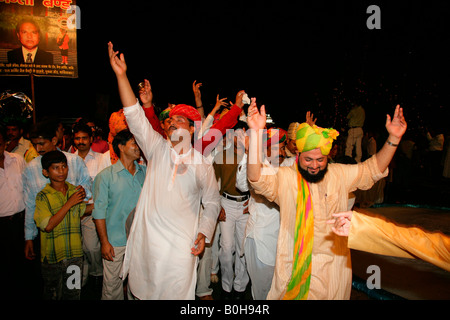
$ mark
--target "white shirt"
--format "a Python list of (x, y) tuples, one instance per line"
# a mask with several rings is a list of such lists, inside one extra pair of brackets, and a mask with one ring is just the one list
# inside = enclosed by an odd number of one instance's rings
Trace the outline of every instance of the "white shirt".
[[(138, 102), (133, 106), (123, 109), (129, 127), (147, 160), (147, 174), (136, 209), (127, 244), (123, 267), (123, 280), (128, 274), (128, 284), (133, 295), (140, 299), (195, 299), (195, 292), (198, 257), (192, 255), (191, 250), (199, 232), (203, 233), (210, 240), (214, 233), (220, 206), (220, 197), (213, 167), (199, 152), (192, 148), (185, 155), (178, 155), (169, 141), (153, 130)], [(201, 203), (204, 209), (199, 220)]]
[[(96, 152), (91, 149), (90, 149), (88, 153), (84, 159), (83, 159), (85, 163), (91, 177), (93, 181), (98, 173), (102, 170), (101, 163), (103, 159), (103, 154), (101, 153)], [(77, 149), (74, 154), (79, 155), (79, 153)]]
[[(92, 180), (92, 189), (90, 190), (93, 190), (93, 183), (96, 176), (103, 169), (102, 164), (103, 158), (103, 154), (101, 153), (96, 152), (91, 149), (90, 149), (88, 153), (83, 160), (86, 165), (87, 168), (90, 176)], [(77, 149), (74, 154), (79, 156), (79, 152)], [(89, 201), (89, 203), (93, 203), (92, 197)]]
[[(247, 178), (247, 154), (245, 154), (238, 167), (236, 178), (236, 187), (243, 192), (250, 191), (251, 195), (249, 203), (249, 212), (250, 216), (247, 223), (245, 238), (249, 237), (254, 239), (257, 249), (257, 258), (266, 265), (275, 266), (276, 252), (278, 235), (280, 223), (279, 209), (278, 205), (273, 202), (268, 201), (265, 197), (256, 193), (253, 188), (249, 188), (249, 184)], [(280, 166), (290, 166), (295, 163), (296, 157), (291, 157), (285, 159)], [(265, 159), (265, 164), (275, 173), (276, 168), (272, 167)]]
[(25, 209), (25, 205), (23, 191), (22, 174), (26, 165), (24, 158), (20, 155), (4, 151), (5, 160), (4, 161), (4, 169), (0, 167), (0, 217), (6, 217), (22, 211)]
[(32, 147), (32, 143), (28, 140), (21, 137), (18, 142), (18, 144), (11, 152), (11, 153), (15, 153), (20, 155), (23, 157), (24, 157), (27, 150)]

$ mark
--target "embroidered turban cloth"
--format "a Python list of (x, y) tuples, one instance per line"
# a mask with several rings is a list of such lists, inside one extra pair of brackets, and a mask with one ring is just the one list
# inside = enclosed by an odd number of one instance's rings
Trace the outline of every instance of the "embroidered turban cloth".
[(297, 122), (294, 122), (290, 124), (288, 128), (287, 135), (289, 139), (294, 140), (296, 139), (296, 133), (299, 126), (301, 124)]
[(165, 119), (169, 118), (169, 114), (170, 114), (171, 109), (170, 107), (165, 109), (160, 113), (159, 118), (160, 121), (164, 121)]
[(333, 140), (335, 140), (339, 134), (335, 129), (329, 128), (322, 128), (315, 125), (311, 126), (306, 123), (301, 123), (298, 128), (296, 135), (296, 145), (299, 152), (304, 152), (312, 150), (318, 148), (320, 148), (322, 155), (328, 155), (332, 147)]

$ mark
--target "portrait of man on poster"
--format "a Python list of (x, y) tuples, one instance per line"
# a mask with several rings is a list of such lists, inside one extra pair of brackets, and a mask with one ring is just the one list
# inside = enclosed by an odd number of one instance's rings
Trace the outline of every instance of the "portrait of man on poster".
[(43, 50), (38, 47), (40, 40), (40, 29), (38, 24), (33, 20), (29, 18), (24, 18), (16, 25), (16, 34), (21, 47), (7, 51), (8, 63), (17, 63), (21, 64), (26, 63), (33, 64), (46, 65), (53, 64), (53, 54)]

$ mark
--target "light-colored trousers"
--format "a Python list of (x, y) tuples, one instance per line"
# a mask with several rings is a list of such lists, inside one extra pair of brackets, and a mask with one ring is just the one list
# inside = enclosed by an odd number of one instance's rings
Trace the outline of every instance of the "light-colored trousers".
[(83, 250), (84, 254), (83, 271), (83, 278), (82, 285), (84, 286), (87, 282), (89, 275), (94, 276), (103, 276), (103, 268), (101, 252), (101, 247), (100, 243), (94, 222), (92, 216), (87, 216), (81, 220), (82, 240)]
[(123, 285), (123, 281), (120, 277), (126, 246), (120, 247), (114, 247), (114, 255), (115, 253), (114, 261), (111, 261), (103, 259), (103, 280), (102, 293), (101, 300), (124, 300)]
[(196, 295), (200, 297), (208, 295), (212, 295), (213, 289), (210, 288), (211, 280), (211, 274), (217, 274), (219, 270), (218, 252), (219, 248), (220, 228), (219, 224), (217, 222), (215, 232), (213, 238), (211, 242), (205, 245), (205, 250), (201, 259), (199, 259), (197, 274)]
[(212, 244), (206, 244), (205, 247), (204, 252), (202, 256), (199, 260), (197, 272), (196, 294), (199, 298), (207, 295), (211, 295), (213, 291), (210, 287), (211, 279), (212, 257)]
[(251, 288), (252, 296), (254, 300), (266, 300), (269, 291), (271, 287), (274, 270), (274, 266), (267, 265), (257, 258), (257, 249), (256, 244), (253, 238), (247, 237), (245, 241), (245, 256), (247, 267), (248, 273), (250, 277), (251, 281)]
[(355, 158), (356, 162), (361, 162), (362, 154), (362, 146), (363, 130), (360, 126), (355, 128), (350, 128), (348, 131), (348, 136), (346, 142), (346, 144), (345, 155), (352, 158), (353, 145), (356, 149), (356, 154)]
[(222, 287), (226, 292), (231, 292), (233, 288), (239, 292), (245, 291), (249, 278), (243, 253), (245, 230), (249, 214), (243, 214), (243, 210), (245, 209), (244, 202), (238, 202), (221, 197), (221, 204), (225, 211), (226, 215), (226, 221), (220, 221), (220, 230), (221, 234), (220, 239), (219, 260), (221, 273)]
[(220, 230), (220, 225), (221, 224), (217, 223), (215, 233), (211, 250), (212, 250), (212, 261), (211, 274), (215, 274), (217, 275), (219, 271), (219, 244), (221, 231)]

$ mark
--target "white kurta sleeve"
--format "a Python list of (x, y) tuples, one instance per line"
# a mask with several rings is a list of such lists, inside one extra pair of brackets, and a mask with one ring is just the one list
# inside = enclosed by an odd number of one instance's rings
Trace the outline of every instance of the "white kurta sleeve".
[(129, 129), (134, 136), (136, 141), (147, 159), (151, 158), (153, 153), (157, 146), (166, 141), (159, 133), (154, 130), (145, 115), (145, 113), (140, 104), (138, 100), (137, 100), (136, 104), (132, 106), (124, 108), (124, 114), (126, 118)]
[(203, 177), (200, 182), (202, 191), (202, 202), (204, 210), (200, 219), (198, 231), (199, 233), (203, 233), (206, 237), (208, 243), (212, 238), (215, 230), (220, 209), (220, 197), (219, 190), (213, 167), (212, 165), (205, 165), (206, 169)]

